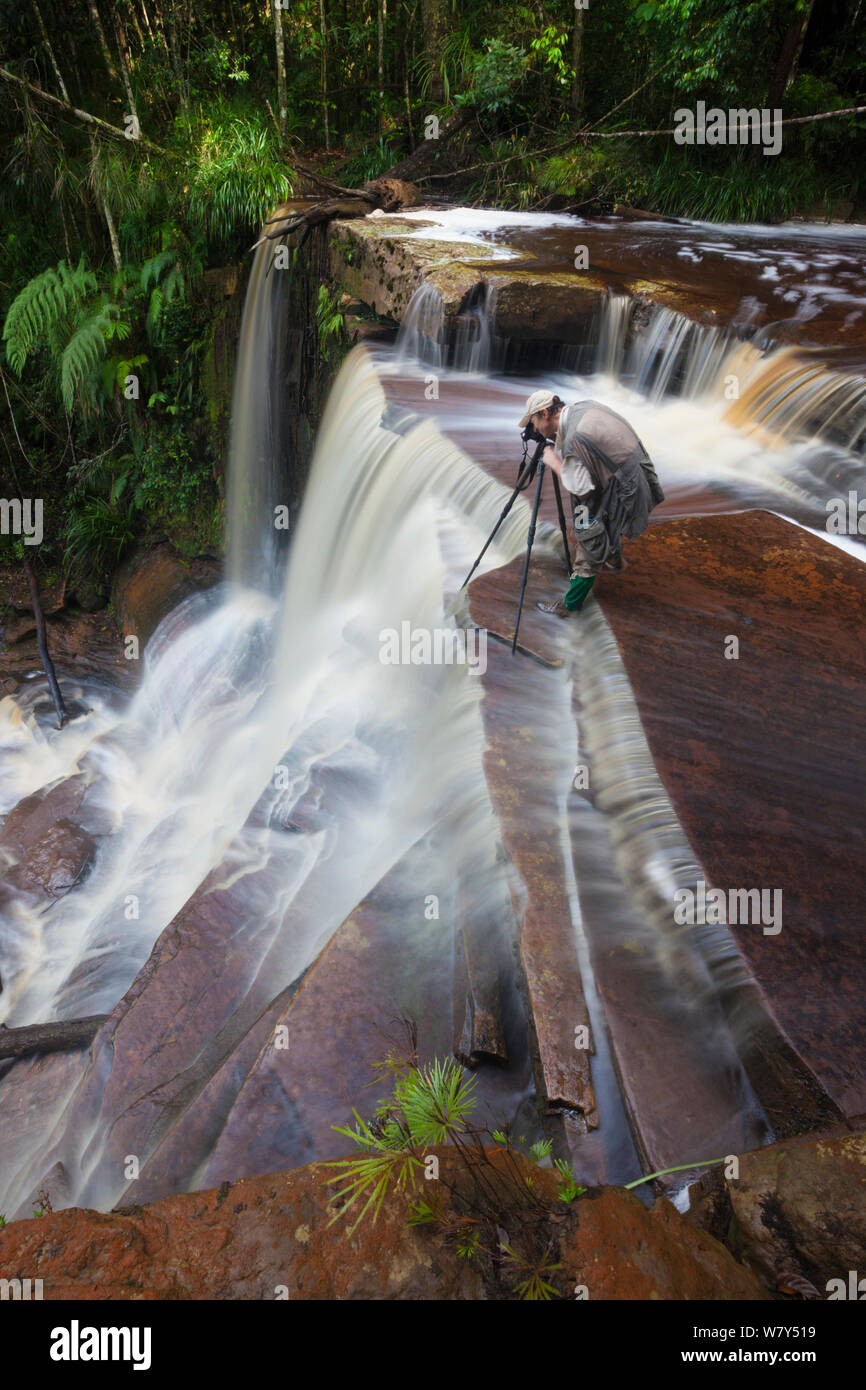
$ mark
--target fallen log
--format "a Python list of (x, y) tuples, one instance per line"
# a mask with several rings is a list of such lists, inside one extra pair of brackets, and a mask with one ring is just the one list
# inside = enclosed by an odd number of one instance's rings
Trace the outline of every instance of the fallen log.
[(19, 1058), (35, 1053), (45, 1053), (76, 1050), (90, 1044), (109, 1015), (95, 1015), (75, 1020), (61, 1020), (54, 1022), (10, 1028), (0, 1024), (0, 1059)]
[(445, 144), (474, 118), (474, 108), (462, 107), (441, 124), (436, 135), (423, 141), (412, 154), (399, 162), (376, 179), (367, 182), (356, 190), (346, 189), (309, 169), (298, 166), (304, 174), (317, 179), (324, 186), (338, 195), (318, 202), (310, 208), (272, 217), (266, 225), (270, 228), (254, 245), (259, 246), (262, 241), (295, 238), (292, 244), (297, 247), (302, 246), (313, 227), (337, 218), (361, 217), (376, 209), (388, 212), (396, 212), (407, 206), (417, 206), (425, 200), (414, 182), (436, 159)]

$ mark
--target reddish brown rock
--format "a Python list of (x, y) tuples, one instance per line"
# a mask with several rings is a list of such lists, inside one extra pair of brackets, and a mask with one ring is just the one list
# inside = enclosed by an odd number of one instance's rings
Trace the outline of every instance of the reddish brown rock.
[(172, 1138), (173, 1123), (183, 1115), (194, 1139), (175, 1148), (161, 1170), (160, 1193), (186, 1187), (218, 1132), (241, 1079), (237, 1074), (227, 1096), (218, 1096), (205, 1115), (188, 1113), (227, 1057), (242, 1047), (270, 1003), (272, 978), (266, 974), (253, 984), (263, 948), (255, 892), (267, 893), (269, 880), (260, 870), (217, 892), (209, 878), (159, 937), (147, 961), (94, 1040), (87, 1069), (67, 1113), (65, 1131), (55, 1147), (38, 1156), (42, 1174), (57, 1160), (71, 1172), (74, 1191), (80, 1191), (79, 1136), (97, 1135), (98, 1151), (89, 1159), (89, 1187), (84, 1189), (84, 1200), (115, 1203), (129, 1186), (125, 1176), (125, 1156), (137, 1154), (141, 1165), (143, 1190), (148, 1182), (148, 1160), (160, 1164), (159, 1146)]
[[(420, 1060), (449, 1055), (452, 1047), (452, 960), (455, 925), (444, 884), (441, 917), (429, 921), (424, 914), (424, 897), (417, 891), (425, 860), (423, 847), (416, 847), (387, 875), (341, 925), (305, 973), (302, 982), (274, 1016), (272, 1027), (241, 1085), (201, 1181), (206, 1183), (273, 1168), (275, 1162), (295, 1163), (338, 1154), (346, 1142), (332, 1127), (351, 1122), (353, 1109), (368, 1117), (387, 1086), (376, 1069), (390, 1049), (406, 1047), (399, 1017), (410, 1016), (417, 1027)], [(492, 1124), (511, 1122), (517, 1100), (526, 1093), (529, 1081), (522, 1035), (519, 1054), (509, 1067), (482, 1067), (476, 1079), (476, 1096)], [(497, 953), (494, 939), (487, 940), (490, 963), (495, 967)], [(283, 1046), (275, 1045), (275, 1027), (283, 1029)], [(490, 1000), (488, 992), (472, 997)]]
[[(479, 1261), (464, 1261), (431, 1227), (408, 1228), (406, 1194), (389, 1194), (375, 1223), (367, 1218), (351, 1236), (343, 1218), (329, 1226), (327, 1179), (335, 1174), (322, 1163), (250, 1179), (108, 1215), (79, 1209), (14, 1223), (0, 1230), (0, 1277), (42, 1278), (45, 1299), (184, 1299), (403, 1300), (468, 1301), (513, 1297), (514, 1280), (503, 1273), (497, 1281), (484, 1276)], [(709, 1235), (695, 1227), (663, 1200), (650, 1212), (632, 1194), (616, 1189), (596, 1189), (568, 1208), (556, 1202), (556, 1181), (549, 1170), (532, 1169), (534, 1187), (552, 1209), (551, 1235), (559, 1246), (557, 1284), (564, 1299), (585, 1288), (588, 1299), (759, 1299), (767, 1297), (755, 1278)], [(455, 1151), (439, 1147), (440, 1176), (451, 1184), (464, 1185)], [(520, 1220), (503, 1211), (507, 1235), (520, 1253)]]
[[(410, 857), (356, 909), (324, 950), (316, 944), (320, 901), (314, 876), (283, 915), (277, 912), (286, 856), (300, 851), (292, 831), (275, 838), (267, 867), (226, 883), (218, 872), (199, 889), (160, 936), (151, 955), (95, 1040), (86, 1074), (69, 1107), (64, 1136), (39, 1156), (34, 1182), (57, 1160), (67, 1169), (77, 1199), (100, 1204), (149, 1200), (199, 1184), (252, 1175), (338, 1152), (343, 1143), (331, 1126), (350, 1121), (353, 1106), (367, 1114), (377, 1098), (372, 1067), (386, 1053), (393, 1019), (405, 1012), (417, 1020), (424, 1056), (447, 1055), (452, 1043), (451, 973), (453, 920), (428, 922)], [(496, 1068), (478, 1086), (496, 1124), (508, 1121), (528, 1086), (528, 1069), (520, 1056), (511, 1070)], [(126, 1154), (140, 1158), (140, 1177), (130, 1183), (123, 1174)], [(80, 1145), (96, 1135), (82, 1176)], [(288, 1048), (274, 1046), (278, 1023), (287, 1029)], [(322, 788), (314, 786), (309, 805), (314, 808)]]
[[(115, 623), (107, 610), (90, 613), (79, 613), (62, 609), (46, 617), (47, 641), (62, 689), (67, 692), (70, 671), (74, 685), (90, 674), (107, 679), (114, 685), (130, 685), (135, 677), (134, 663), (125, 659)], [(43, 680), (41, 659), (37, 647), (35, 625), (22, 620), (21, 636), (0, 652), (0, 693), (15, 693), (22, 680), (38, 673), (37, 679)], [(46, 701), (50, 698), (46, 690)]]
[(88, 784), (84, 775), (77, 775), (66, 779), (47, 791), (43, 789), (21, 800), (8, 815), (0, 831), (0, 850), (7, 850), (15, 859), (19, 859), (59, 821), (74, 820), (81, 806)]
[[(781, 889), (784, 921), (778, 934), (765, 934), (760, 925), (736, 925), (733, 931), (763, 994), (763, 1005), (778, 1022), (792, 1049), (786, 1063), (756, 1053), (754, 1077), (777, 1132), (825, 1121), (838, 1109), (851, 1116), (866, 1111), (866, 1065), (861, 1042), (866, 1032), (866, 942), (861, 927), (866, 888), (866, 850), (861, 791), (866, 775), (862, 693), (866, 679), (866, 653), (857, 637), (866, 622), (866, 569), (853, 558), (803, 530), (763, 511), (660, 523), (628, 547), (629, 569), (597, 585), (597, 597), (616, 637), (633, 687), (650, 748), (675, 810), (713, 887)], [(739, 638), (739, 659), (725, 659), (727, 637)], [(783, 1071), (794, 1081), (795, 1092), (786, 1091)]]
[(605, 279), (587, 273), (582, 274), (522, 269), (498, 271), (487, 278), (496, 291), (495, 306), (495, 331), (500, 336), (525, 341), (573, 343), (586, 344), (594, 316), (605, 299)]
[(424, 223), (395, 216), (333, 221), (330, 228), (332, 271), (347, 290), (381, 315), (400, 320), (416, 288), (427, 279), (442, 294), (444, 313), (449, 316), (457, 313), (465, 297), (481, 277), (472, 267), (472, 261), (485, 261), (487, 252), (482, 248), (464, 243), (450, 244), (423, 238)]
[(666, 1199), (659, 1199), (650, 1211), (631, 1192), (607, 1188), (593, 1190), (576, 1203), (577, 1228), (563, 1251), (563, 1262), (573, 1275), (575, 1284), (585, 1286), (589, 1300), (763, 1300), (771, 1295), (710, 1234), (690, 1225)]
[(71, 821), (63, 819), (56, 822), (31, 844), (24, 859), (11, 875), (16, 885), (28, 891), (35, 891), (49, 898), (59, 897), (81, 882), (94, 856), (96, 847), (94, 840)]
[(67, 1052), (54, 1052), (4, 1063), (0, 1080), (0, 1112), (2, 1119), (0, 1126), (0, 1169), (5, 1174), (12, 1173), (27, 1155), (34, 1136), (45, 1132), (46, 1116), (59, 1116), (71, 1092), (84, 1070), (87, 1060), (87, 1051), (85, 1047)]
[[(561, 749), (542, 739), (527, 721), (527, 710), (544, 710), (555, 697), (561, 681), (541, 664), (520, 656), (517, 667), (508, 647), (492, 639), (488, 645), (488, 666), (482, 678), (486, 695), (482, 707), (488, 747), (483, 760), (491, 798), (499, 820), (504, 844), (512, 858), (526, 896), (524, 902), (514, 900), (520, 926), (520, 948), (535, 1033), (543, 1089), (549, 1103), (579, 1110), (591, 1130), (599, 1124), (587, 1050), (575, 1048), (575, 1027), (589, 1027), (566, 888), (559, 824), (557, 778), (561, 778)], [(479, 626), (507, 636), (513, 631), (520, 561), (475, 580), (470, 588), (470, 614)], [(549, 564), (546, 572), (534, 566), (520, 631), (521, 641), (550, 661), (557, 662), (556, 644), (534, 603), (551, 579)]]
[(0, 833), (0, 858), (13, 865), (7, 872), (8, 881), (16, 887), (49, 899), (61, 896), (82, 881), (96, 851), (96, 841), (72, 819), (77, 815), (86, 792), (87, 780), (82, 774), (64, 780), (47, 793), (38, 792), (22, 800), (8, 816)]
[(185, 560), (166, 542), (143, 552), (138, 552), (122, 566), (115, 580), (113, 598), (119, 625), (124, 635), (136, 634), (144, 646), (162, 619), (186, 597), (197, 590), (210, 587), (219, 577), (219, 562), (202, 557)]
[[(14, 642), (23, 631), (35, 628), (29, 584), (23, 567), (19, 565), (0, 565), (0, 641)], [(55, 577), (39, 575), (40, 605), (45, 616), (51, 615), (62, 609), (66, 600), (66, 576)]]
[(828, 1281), (841, 1278), (847, 1286), (849, 1271), (858, 1271), (858, 1277), (866, 1275), (866, 1132), (788, 1141), (743, 1155), (739, 1161), (739, 1177), (725, 1183), (736, 1224), (735, 1244), (743, 1259), (773, 1288), (789, 1279), (792, 1271), (812, 1284), (826, 1298)]
[(407, 1229), (405, 1197), (387, 1202), (375, 1224), (366, 1222), (350, 1237), (342, 1224), (329, 1228), (327, 1179), (334, 1174), (320, 1163), (302, 1169), (245, 1180), (199, 1193), (167, 1199), (111, 1216), (76, 1208), (34, 1221), (19, 1222), (0, 1230), (0, 1273), (9, 1279), (25, 1268), (44, 1281), (44, 1298), (276, 1299), (476, 1299), (484, 1296), (480, 1277), (470, 1264), (439, 1248), (426, 1231)]
[[(314, 1155), (325, 1157), (340, 1154), (346, 1142), (331, 1126), (351, 1122), (353, 1107), (367, 1115), (380, 1096), (374, 1066), (387, 1052), (394, 1019), (402, 1009), (413, 1012), (426, 1058), (436, 1052), (449, 1052), (450, 996), (435, 959), (444, 924), (424, 924), (420, 910), (414, 915), (386, 878), (339, 928), (306, 973), (299, 988), (274, 1017), (272, 1027), (238, 1092), (202, 1181), (213, 1183), (240, 1173), (268, 1171), (278, 1154), (282, 1162), (299, 1163)], [(416, 948), (411, 956), (426, 987), (423, 1000), (406, 980), (400, 959), (410, 932)], [(276, 1046), (274, 1028), (284, 1028), (285, 1046)]]

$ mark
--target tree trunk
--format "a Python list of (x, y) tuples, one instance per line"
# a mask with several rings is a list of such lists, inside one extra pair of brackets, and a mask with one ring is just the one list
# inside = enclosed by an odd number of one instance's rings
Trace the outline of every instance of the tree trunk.
[(387, 171), (381, 178), (411, 182), (422, 174), (434, 160), (437, 154), (441, 152), (445, 142), (456, 134), (474, 118), (475, 113), (473, 109), (467, 106), (461, 106), (455, 113), (441, 124), (438, 138), (426, 140), (419, 144), (412, 154)]
[(327, 88), (327, 38), (325, 8), (324, 0), (319, 0), (320, 37), (322, 50), (321, 65), (321, 94), (324, 134), (324, 143), (326, 152), (330, 149), (330, 139)]
[(404, 86), (404, 100), (406, 115), (408, 140), (409, 138), (410, 151), (414, 152), (416, 144), (412, 127), (412, 114), (410, 97), (408, 57), (404, 50), (403, 72)]
[(115, 268), (118, 273), (122, 271), (123, 265), (119, 242), (115, 224), (100, 175), (99, 160), (96, 136), (91, 132), (90, 141), (92, 166), (91, 173), (91, 182), (98, 205), (103, 215), (108, 233)]
[(123, 264), (118, 236), (112, 213), (106, 197), (104, 193), (100, 193), (99, 199), (107, 227), (115, 268), (118, 273), (122, 272)]
[(100, 46), (109, 75), (114, 81), (118, 77), (112, 60), (105, 33), (95, 0), (88, 0), (89, 11), (98, 36)]
[(62, 96), (65, 101), (69, 103), (69, 95), (55, 56), (38, 4), (33, 0), (33, 8), (36, 16), (42, 39), (45, 48)]
[(146, 6), (145, 0), (141, 0), (141, 9), (148, 35), (151, 41), (155, 41), (153, 30), (151, 26), (149, 15)]
[(139, 45), (139, 53), (143, 52), (145, 48), (145, 39), (134, 4), (130, 7), (129, 12)]
[(572, 113), (576, 116), (582, 115), (584, 104), (584, 69), (583, 54), (585, 9), (576, 6), (574, 16), (574, 22), (572, 38), (572, 64), (574, 71), (574, 75), (572, 83), (570, 104)]
[(323, 184), (340, 195), (317, 203), (312, 208), (276, 214), (267, 224), (271, 229), (264, 232), (257, 245), (266, 240), (282, 240), (291, 237), (295, 246), (302, 245), (311, 228), (334, 219), (364, 216), (376, 207), (386, 211), (398, 211), (401, 207), (418, 205), (424, 199), (411, 181), (423, 173), (441, 151), (444, 143), (472, 120), (475, 113), (471, 108), (462, 107), (440, 126), (439, 138), (423, 141), (412, 154), (377, 179), (370, 181), (357, 190), (341, 189), (331, 181), (313, 175)]
[(378, 48), (378, 103), (379, 125), (380, 135), (384, 130), (384, 33), (386, 9), (386, 0), (377, 0)]
[(279, 131), (281, 139), (284, 145), (287, 137), (287, 89), (283, 32), (282, 23), (282, 11), (280, 7), (280, 0), (272, 0), (277, 72), (279, 123)]
[(130, 70), (128, 58), (128, 48), (121, 22), (116, 10), (112, 10), (112, 14), (122, 77), (129, 105), (129, 112), (134, 117), (136, 131), (140, 132), (140, 128), (134, 94), (131, 82)]
[(36, 577), (29, 562), (24, 560), (23, 565), (30, 592), (37, 632), (37, 645), (58, 718), (58, 728), (62, 729), (66, 719), (66, 710), (48, 647), (45, 623), (40, 601)]
[(180, 106), (187, 126), (189, 128), (189, 115), (187, 95), (184, 81), (178, 32), (174, 9), (169, 11), (168, 29), (168, 44), (177, 87)]
[(770, 82), (766, 105), (771, 111), (780, 108), (785, 91), (796, 75), (806, 33), (814, 6), (814, 0), (799, 0), (799, 12), (790, 25), (784, 37), (781, 50)]
[(422, 22), (424, 34), (424, 46), (430, 69), (430, 83), (427, 95), (434, 104), (441, 104), (444, 99), (444, 87), (441, 69), (442, 51), (446, 27), (445, 0), (422, 0)]

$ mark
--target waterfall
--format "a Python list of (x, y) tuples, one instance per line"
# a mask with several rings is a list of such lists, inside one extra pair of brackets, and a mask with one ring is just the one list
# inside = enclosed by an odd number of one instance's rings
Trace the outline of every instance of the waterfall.
[(611, 294), (606, 299), (596, 317), (597, 354), (595, 371), (618, 378), (623, 372), (625, 345), (634, 303), (630, 296), (622, 294)]
[(286, 442), (284, 402), (287, 364), (287, 315), (291, 267), (280, 269), (274, 265), (274, 242), (264, 241), (255, 252), (240, 333), (232, 401), (228, 477), (228, 577), (232, 582), (248, 584), (274, 594), (279, 582), (280, 541), (287, 533), (275, 526), (275, 507), (288, 506), (291, 500), (286, 494)]
[(596, 371), (631, 387), (639, 396), (658, 402), (675, 393), (683, 399), (725, 402), (725, 418), (740, 431), (757, 432), (768, 447), (804, 439), (821, 439), (852, 452), (866, 446), (866, 376), (832, 369), (821, 349), (797, 346), (760, 347), (760, 336), (755, 342), (743, 341), (729, 329), (699, 324), (667, 306), (651, 305), (644, 326), (634, 327), (641, 316), (629, 296), (611, 295), (599, 312)]
[(441, 295), (437, 289), (427, 281), (423, 281), (413, 293), (401, 321), (397, 343), (397, 365), (405, 365), (417, 359), (440, 369), (444, 366), (445, 341), (444, 334), (444, 307)]
[(802, 348), (777, 348), (764, 358), (744, 348), (743, 384), (737, 397), (727, 410), (726, 418), (740, 429), (760, 429), (766, 438), (778, 441), (817, 436), (837, 440), (850, 451), (861, 450), (866, 446), (866, 376), (841, 372), (829, 368), (818, 353)]
[[(412, 634), (465, 634), (454, 616), (457, 588), (510, 495), (447, 434), (453, 429), (502, 469), (531, 383), (498, 378), (465, 383), (435, 401), (438, 422), (388, 403), (375, 359), (359, 347), (348, 356), (330, 395), (285, 565), (273, 509), (288, 504), (284, 394), (291, 271), (269, 271), (271, 245), (256, 252), (238, 348), (228, 499), (228, 583), (184, 601), (160, 626), (145, 650), (140, 686), (128, 700), (82, 679), (80, 712), (59, 732), (38, 715), (36, 682), (0, 702), (0, 816), (29, 794), (80, 779), (85, 789), (78, 821), (98, 845), (90, 875), (65, 896), (49, 900), (10, 885), (2, 904), (0, 1021), (12, 1026), (113, 1011), (91, 1054), (64, 1056), (64, 1084), (24, 1071), (29, 1121), (10, 1147), (0, 1134), (0, 1211), (23, 1214), (48, 1172), (62, 1172), (66, 1186), (55, 1202), (99, 1205), (237, 1177), (235, 1140), (254, 1142), (255, 1100), (234, 1106), (263, 1044), (261, 1023), (385, 879), (401, 926), (396, 948), (420, 1000), (450, 996), (457, 925), (466, 917), (510, 921), (512, 883), (485, 781), (480, 681), (465, 662), (415, 663)], [(664, 488), (698, 479), (722, 509), (773, 502), (815, 523), (829, 488), (843, 492), (861, 476), (866, 379), (832, 370), (810, 349), (774, 348), (614, 294), (601, 311), (594, 391), (628, 415), (656, 458)], [(570, 806), (565, 776), (559, 831), (579, 861), (575, 898), (595, 872), (608, 909), (645, 952), (661, 1015), (676, 1013), (708, 1067), (727, 1070), (738, 1114), (758, 1133), (764, 1124), (735, 1056), (740, 1037), (715, 1006), (743, 986), (743, 965), (725, 929), (685, 939), (669, 930), (666, 915), (673, 885), (694, 881), (697, 863), (654, 769), (616, 642), (591, 604), (581, 629), (559, 639), (581, 698), (579, 737), (593, 761), (598, 804)], [(423, 283), (412, 297), (388, 371), (447, 365), (446, 316), (440, 292)], [(487, 285), (456, 324), (453, 365), (463, 373), (486, 374), (496, 352), (494, 290)], [(572, 756), (575, 732), (567, 665), (549, 707), (527, 699), (521, 736)], [(529, 511), (521, 496), (502, 526), (481, 570), (497, 568), (524, 551)], [(613, 927), (604, 913), (587, 925), (582, 950), (600, 960)], [(131, 1153), (142, 1162), (141, 1186), (128, 1184), (117, 1156)], [(444, 1009), (433, 1041), (441, 1053), (453, 1046)], [(516, 658), (504, 679), (522, 691), (526, 670)], [(182, 973), (184, 952), (203, 961), (193, 984)], [(606, 1120), (611, 1125), (614, 1064), (608, 1063)], [(442, 912), (427, 922), (420, 908), (431, 893)], [(288, 1105), (273, 1127), (300, 1128)], [(403, 660), (385, 659), (392, 635), (403, 645)]]
[(453, 355), (453, 369), (468, 373), (486, 375), (493, 369), (495, 352), (497, 345), (493, 330), (495, 323), (497, 289), (485, 282), (459, 315)]
[(400, 324), (394, 366), (398, 371), (420, 361), (442, 371), (448, 366), (455, 370), (469, 374), (486, 374), (491, 370), (496, 342), (493, 332), (495, 320), (496, 288), (485, 283), (481, 284), (457, 317), (452, 344), (448, 342), (443, 302), (439, 290), (424, 280), (413, 293)]
[[(483, 776), (479, 681), (466, 664), (385, 664), (383, 633), (454, 628), (447, 607), (509, 494), (428, 421), (404, 424), (401, 435), (384, 427), (385, 397), (372, 363), (360, 347), (346, 361), (327, 407), (281, 598), (234, 586), (189, 600), (164, 621), (148, 648), (142, 683), (129, 708), (84, 749), (73, 724), (52, 738), (57, 748), (70, 741), (74, 767), (89, 779), (88, 822), (104, 832), (94, 870), (80, 888), (46, 907), (18, 901), (13, 932), (4, 933), (4, 1016), (12, 1025), (109, 1011), (129, 987), (163, 929), (204, 882), (212, 894), (240, 879), (248, 881), (238, 939), (254, 926), (254, 944), (231, 997), (239, 1020), (254, 1015), (301, 975), (342, 921), (411, 847), (433, 839), (419, 893), (466, 878), (501, 892), (496, 829)], [(125, 1186), (102, 1146), (132, 1102), (92, 1078), (111, 1066), (112, 1049), (96, 1055), (49, 1133), (20, 1157), (16, 1173), (0, 1174), (0, 1211), (26, 1204), (36, 1166), (62, 1162), (71, 1201), (112, 1204)], [(525, 542), (528, 508), (521, 498), (485, 559), (485, 568), (498, 566), (520, 552)], [(286, 836), (285, 828), (315, 792), (318, 826)], [(454, 912), (441, 928), (450, 942)], [(248, 453), (245, 466), (255, 472), (259, 459)]]

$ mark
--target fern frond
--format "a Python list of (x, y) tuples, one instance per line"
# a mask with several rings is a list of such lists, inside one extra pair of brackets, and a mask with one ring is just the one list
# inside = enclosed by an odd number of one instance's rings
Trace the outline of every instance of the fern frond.
[(158, 283), (167, 267), (177, 260), (177, 253), (173, 250), (167, 250), (158, 253), (143, 264), (140, 271), (140, 288), (146, 293), (150, 287)]
[(96, 310), (79, 325), (61, 354), (61, 392), (64, 405), (67, 411), (72, 411), (75, 398), (98, 368), (106, 353), (106, 343), (119, 326), (113, 319), (111, 311), (117, 312), (115, 306), (103, 306)]
[(48, 269), (27, 283), (12, 302), (5, 321), (3, 334), (8, 362), (19, 376), (29, 355), (37, 349), (73, 310), (80, 307), (88, 294), (96, 290), (98, 282), (93, 274), (85, 269), (83, 255), (76, 268), (71, 268), (62, 260), (55, 269)]
[(185, 284), (183, 274), (179, 266), (175, 264), (166, 277), (163, 285), (166, 306), (176, 298), (182, 298), (185, 291)]
[(164, 293), (160, 287), (156, 286), (151, 293), (146, 320), (146, 325), (148, 336), (152, 340), (157, 332), (164, 302)]

